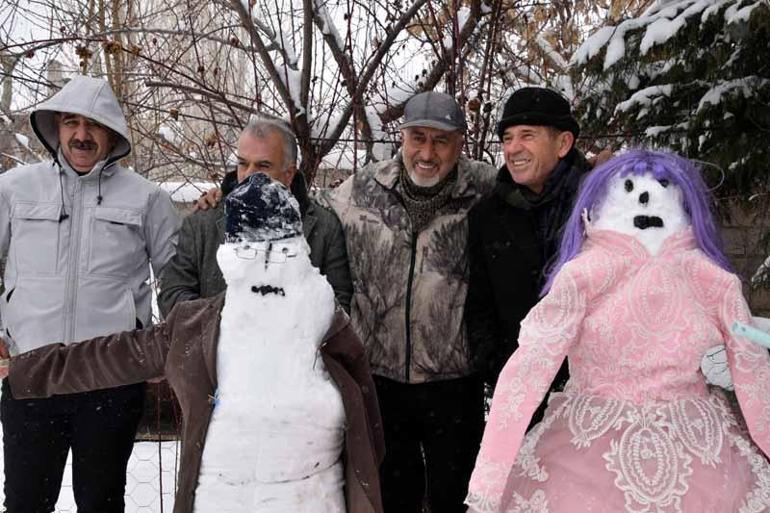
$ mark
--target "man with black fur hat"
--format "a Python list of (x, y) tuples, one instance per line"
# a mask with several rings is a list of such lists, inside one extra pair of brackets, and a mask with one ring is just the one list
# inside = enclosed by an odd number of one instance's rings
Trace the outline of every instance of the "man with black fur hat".
[[(498, 172), (496, 186), (492, 195), (475, 206), (469, 214), (469, 247), (470, 279), (466, 307), (466, 321), (473, 359), (488, 384), (493, 386), (502, 367), (517, 346), (519, 323), (538, 299), (543, 282), (543, 271), (558, 249), (561, 228), (569, 215), (572, 203), (582, 177), (590, 168), (590, 164), (574, 145), (580, 127), (572, 115), (569, 102), (556, 91), (539, 87), (525, 87), (514, 92), (505, 103), (497, 131), (502, 142), (505, 164)], [(566, 364), (554, 382), (561, 384), (567, 380)]]

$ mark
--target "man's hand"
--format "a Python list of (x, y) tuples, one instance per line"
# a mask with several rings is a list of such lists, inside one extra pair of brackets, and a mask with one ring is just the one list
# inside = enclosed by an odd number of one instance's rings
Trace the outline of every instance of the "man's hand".
[(10, 358), (10, 354), (7, 345), (5, 341), (1, 336), (0, 338), (0, 359), (8, 359)]
[(218, 205), (222, 198), (222, 193), (221, 189), (217, 188), (213, 188), (206, 192), (201, 195), (198, 200), (194, 203), (193, 207), (193, 211), (200, 210), (204, 211), (210, 208), (214, 208)]
[(594, 156), (587, 159), (588, 162), (592, 169), (602, 164), (611, 158), (614, 154), (611, 148), (607, 147)]
[(9, 370), (10, 355), (5, 340), (0, 337), (0, 379), (4, 379), (8, 376)]

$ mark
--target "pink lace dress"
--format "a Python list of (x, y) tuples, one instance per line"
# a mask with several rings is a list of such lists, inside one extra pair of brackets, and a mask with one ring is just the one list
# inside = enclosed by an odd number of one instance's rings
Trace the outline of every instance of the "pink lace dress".
[[(466, 503), (479, 512), (532, 513), (619, 513), (729, 513), (770, 512), (770, 468), (766, 456), (770, 450), (770, 357), (765, 349), (730, 334), (729, 328), (735, 320), (750, 324), (750, 313), (743, 297), (739, 279), (712, 263), (696, 246), (689, 230), (669, 237), (655, 257), (632, 237), (609, 231), (590, 231), (582, 253), (562, 268), (549, 293), (522, 322), (520, 346), (501, 373)], [(725, 342), (736, 394), (745, 423), (737, 417), (721, 393), (709, 390), (698, 367), (706, 349)], [(564, 393), (553, 395), (543, 421), (525, 436), (526, 426), (564, 358), (569, 356), (571, 379)]]

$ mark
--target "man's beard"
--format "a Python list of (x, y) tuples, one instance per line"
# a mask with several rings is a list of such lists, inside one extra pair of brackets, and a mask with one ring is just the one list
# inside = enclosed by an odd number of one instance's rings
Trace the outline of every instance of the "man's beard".
[(407, 173), (409, 177), (416, 186), (425, 188), (434, 186), (440, 182), (443, 177), (438, 174), (428, 178), (421, 177), (412, 169), (407, 169)]

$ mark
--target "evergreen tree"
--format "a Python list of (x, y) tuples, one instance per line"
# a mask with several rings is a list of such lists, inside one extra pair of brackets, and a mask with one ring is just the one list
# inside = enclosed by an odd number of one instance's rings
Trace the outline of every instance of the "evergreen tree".
[(573, 58), (573, 81), (583, 85), (578, 112), (585, 133), (621, 132), (628, 134), (628, 144), (669, 148), (691, 158), (714, 164), (705, 168), (707, 179), (713, 186), (719, 183), (725, 173), (724, 182), (716, 192), (720, 197), (736, 195), (743, 197), (770, 189), (770, 4), (767, 0), (695, 0), (659, 1), (638, 17), (600, 29), (582, 45)]

